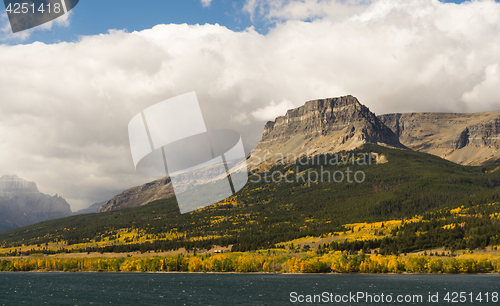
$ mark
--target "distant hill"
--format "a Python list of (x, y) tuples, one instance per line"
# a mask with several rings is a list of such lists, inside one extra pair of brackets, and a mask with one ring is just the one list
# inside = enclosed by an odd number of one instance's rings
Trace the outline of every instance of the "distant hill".
[(165, 199), (174, 196), (174, 190), (169, 177), (150, 182), (146, 184), (128, 189), (115, 196), (110, 200), (103, 204), (98, 210), (99, 213), (102, 212), (118, 210), (125, 208), (138, 207), (159, 199)]
[(39, 192), (35, 183), (24, 180), (14, 175), (5, 175), (0, 178), (0, 212), (0, 231), (3, 231), (36, 223), (43, 221), (66, 217), (72, 215), (70, 207), (66, 200), (57, 195), (51, 196)]
[(75, 212), (72, 214), (77, 215), (86, 214), (97, 213), (101, 206), (107, 202), (105, 201), (103, 202), (101, 202), (95, 203), (88, 207), (84, 209)]

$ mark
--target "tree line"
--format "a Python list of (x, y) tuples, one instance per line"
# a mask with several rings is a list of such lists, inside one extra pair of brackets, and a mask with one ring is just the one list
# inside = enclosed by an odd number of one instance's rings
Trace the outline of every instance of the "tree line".
[(130, 257), (126, 258), (66, 258), (44, 257), (35, 258), (0, 260), (0, 271), (6, 272), (33, 271), (102, 272), (246, 272), (307, 273), (404, 273), (479, 273), (500, 272), (500, 257), (490, 258), (480, 256), (458, 257), (420, 256), (368, 255), (363, 253), (356, 255), (350, 255), (345, 252), (338, 251), (320, 255), (312, 251), (303, 256), (293, 256), (288, 253), (267, 252), (257, 253), (231, 253), (183, 256), (183, 255), (141, 258)]

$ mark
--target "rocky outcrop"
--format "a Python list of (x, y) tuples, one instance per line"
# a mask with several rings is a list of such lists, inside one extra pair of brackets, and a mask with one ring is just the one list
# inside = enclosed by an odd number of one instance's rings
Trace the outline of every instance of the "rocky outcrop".
[(401, 143), (411, 149), (436, 155), (454, 162), (465, 165), (480, 165), (500, 160), (500, 111), (487, 112), (470, 114), (462, 113), (400, 113), (383, 115), (379, 116), (380, 120), (395, 132)]
[[(367, 107), (363, 105), (353, 96), (347, 96), (343, 97), (315, 100), (306, 102), (304, 106), (299, 107), (295, 109), (288, 110), (285, 116), (277, 117), (274, 122), (268, 122), (265, 127), (262, 139), (258, 146), (262, 147), (267, 145), (267, 143), (275, 141), (282, 143), (286, 142), (290, 138), (300, 134), (306, 138), (326, 136), (338, 132), (344, 132), (348, 135), (359, 134), (360, 138), (368, 142), (379, 142), (396, 146), (400, 146), (397, 136), (380, 121)], [(351, 137), (343, 137), (348, 139)]]
[(175, 195), (170, 179), (169, 177), (160, 179), (146, 184), (128, 189), (117, 195), (100, 207), (98, 211), (99, 212), (113, 211), (125, 208), (142, 206), (148, 203), (159, 199), (163, 199), (171, 197)]
[(61, 197), (57, 195), (51, 196), (39, 192), (35, 183), (24, 180), (14, 175), (5, 175), (0, 178), (0, 209), (2, 212), (0, 219), (0, 230), (5, 230), (37, 223), (43, 221), (71, 216), (72, 214), (69, 204)]
[(405, 148), (398, 140), (397, 135), (390, 129), (365, 106), (352, 96), (344, 96), (344, 97), (314, 100), (307, 102), (301, 107), (287, 111), (286, 115), (278, 117), (275, 121), (270, 121), (265, 125), (262, 139), (252, 154), (250, 163), (256, 166), (266, 159), (292, 154), (298, 155), (303, 154), (313, 154), (335, 152), (354, 149), (365, 143), (374, 143), (390, 147)]

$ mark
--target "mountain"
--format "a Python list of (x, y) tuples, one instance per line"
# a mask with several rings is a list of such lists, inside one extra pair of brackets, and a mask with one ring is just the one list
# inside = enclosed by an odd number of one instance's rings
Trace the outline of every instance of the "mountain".
[[(264, 162), (264, 157), (271, 156), (277, 159), (291, 154), (297, 157), (301, 154), (308, 154), (329, 153), (355, 149), (365, 143), (373, 143), (389, 147), (404, 148), (393, 131), (382, 123), (380, 119), (354, 97), (349, 95), (344, 97), (314, 100), (305, 103), (305, 105), (288, 111), (285, 116), (281, 116), (265, 125), (263, 137), (249, 158), (248, 163), (251, 170)], [(164, 199), (175, 195), (169, 178), (164, 178), (136, 187), (127, 190), (117, 195), (100, 208), (99, 212), (118, 210), (124, 208), (141, 206), (158, 199)]]
[(0, 178), (0, 208), (2, 212), (0, 219), (0, 231), (4, 231), (10, 229), (24, 226), (48, 220), (67, 217), (72, 215), (70, 207), (66, 200), (57, 195), (53, 197), (39, 192), (35, 182), (30, 182), (20, 178), (15, 175), (5, 175)]
[(378, 116), (380, 120), (386, 125), (393, 130), (401, 142), (410, 149), (435, 155), (454, 162), (465, 165), (482, 165), (500, 160), (500, 111), (468, 114), (464, 113), (397, 113)]
[(88, 214), (97, 213), (101, 206), (105, 204), (107, 202), (105, 201), (103, 202), (101, 202), (95, 203), (88, 207), (84, 209), (82, 209), (73, 213), (75, 215)]
[(22, 211), (21, 209), (2, 197), (0, 197), (0, 212), (1, 210), (0, 219), (0, 232), (6, 231), (15, 228), (25, 225), (30, 224), (30, 223), (26, 215)]
[[(491, 162), (482, 166), (465, 166), (422, 151), (437, 148), (474, 149), (495, 150), (498, 131), (494, 113), (474, 114), (412, 114), (418, 119), (412, 120), (410, 114), (392, 114), (377, 117), (351, 96), (311, 101), (267, 124), (261, 141), (248, 160), (261, 159), (261, 164), (271, 159), (268, 172), (252, 171), (247, 185), (235, 195), (218, 203), (190, 213), (181, 214), (167, 178), (129, 189), (106, 203), (99, 214), (74, 216), (62, 219), (47, 221), (0, 234), (0, 245), (11, 248), (20, 244), (37, 245), (59, 241), (69, 245), (68, 249), (59, 248), (56, 252), (72, 251), (77, 252), (115, 252), (173, 250), (181, 248), (188, 250), (233, 245), (232, 251), (241, 251), (272, 247), (280, 243), (307, 236), (333, 238), (335, 232), (353, 231), (352, 223), (387, 221), (397, 219), (402, 220), (408, 236), (396, 231), (389, 233), (394, 240), (360, 241), (350, 247), (351, 251), (361, 250), (367, 244), (371, 248), (385, 244), (414, 246), (413, 250), (444, 246), (450, 248), (464, 241), (475, 241), (484, 246), (497, 245), (498, 218), (500, 211), (500, 162)], [(318, 156), (305, 162), (283, 162), (283, 153), (308, 154), (312, 155), (332, 151), (342, 153)], [(373, 152), (384, 157), (386, 162), (369, 164), (361, 162)], [(277, 174), (266, 179), (265, 173)], [(434, 132), (433, 136), (423, 133), (430, 130)], [(440, 237), (446, 238), (447, 243), (442, 242)], [(402, 149), (410, 146), (415, 150)], [(470, 215), (462, 214), (466, 209)]]
[[(500, 111), (471, 114), (455, 113), (398, 113), (377, 116), (352, 95), (342, 97), (312, 100), (297, 108), (288, 110), (286, 114), (266, 123), (261, 140), (247, 160), (249, 169), (266, 168), (277, 162), (291, 162), (302, 154), (310, 156), (322, 153), (332, 153), (357, 148), (366, 143), (378, 144), (386, 147), (410, 149), (435, 155), (462, 165), (483, 165), (500, 160)], [(158, 199), (164, 199), (175, 195), (167, 177), (147, 184), (129, 189), (117, 195), (100, 208), (99, 212), (118, 210), (124, 208), (141, 206)]]
[(315, 100), (306, 102), (303, 106), (290, 110), (283, 116), (277, 117), (275, 121), (270, 121), (265, 125), (262, 138), (252, 153), (250, 163), (256, 166), (268, 159), (280, 159), (287, 156), (294, 157), (302, 154), (313, 155), (321, 153), (330, 153), (354, 149), (365, 143), (372, 143), (390, 147), (405, 148), (399, 141), (397, 135), (389, 128), (373, 113), (367, 107), (363, 105), (354, 97), (349, 95), (343, 97)]

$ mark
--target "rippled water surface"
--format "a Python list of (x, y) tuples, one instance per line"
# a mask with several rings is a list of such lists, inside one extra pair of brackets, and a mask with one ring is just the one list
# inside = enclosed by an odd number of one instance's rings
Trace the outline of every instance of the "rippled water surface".
[[(270, 274), (208, 274), (170, 273), (147, 274), (131, 273), (0, 273), (0, 305), (500, 305), (500, 301), (494, 298), (496, 292), (500, 292), (500, 275), (344, 275), (332, 274), (312, 275)], [(395, 301), (399, 296), (408, 301), (402, 302)], [(428, 301), (431, 295), (433, 301), (438, 297), (438, 302)], [(361, 297), (364, 293), (365, 297), (355, 300), (353, 298)], [(444, 299), (449, 291), (448, 300)], [(423, 301), (417, 300), (420, 295)], [(393, 300), (389, 303), (388, 296)]]

